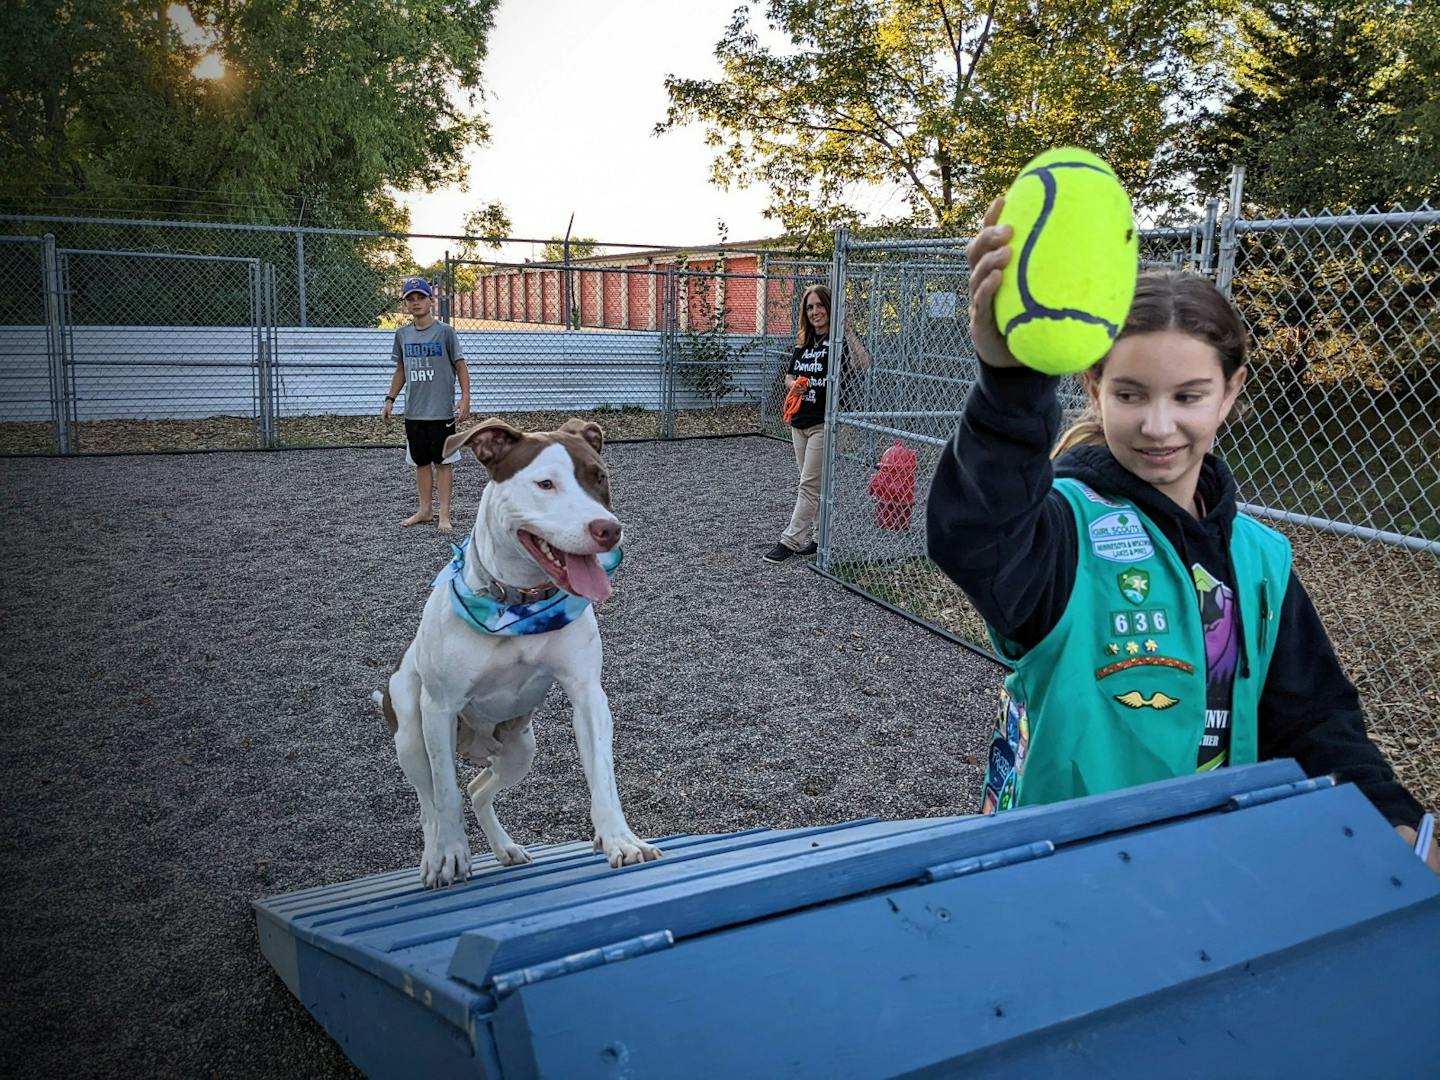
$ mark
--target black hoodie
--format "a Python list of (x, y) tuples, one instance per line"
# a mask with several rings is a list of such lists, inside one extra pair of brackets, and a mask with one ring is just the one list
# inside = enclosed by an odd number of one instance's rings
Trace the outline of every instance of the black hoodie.
[[(1227, 550), (1236, 510), (1236, 485), (1226, 465), (1211, 454), (1205, 459), (1196, 491), (1205, 515), (1198, 519), (1119, 464), (1105, 447), (1085, 446), (1065, 454), (1053, 467), (1048, 455), (1058, 436), (1061, 416), (1054, 389), (1058, 380), (1027, 369), (995, 369), (981, 363), (979, 383), (968, 398), (958, 430), (941, 456), (926, 509), (930, 557), (963, 589), (985, 621), (1001, 635), (1027, 650), (1039, 643), (1059, 621), (1074, 585), (1078, 553), (1076, 524), (1070, 507), (1051, 486), (1055, 476), (1078, 478), (1098, 492), (1131, 501), (1161, 529), (1188, 568), (1199, 562), (1223, 585), (1235, 584)], [(1416, 826), (1423, 811), (1367, 736), (1357, 691), (1342, 670), (1318, 614), (1298, 578), (1292, 573), (1280, 612), (1279, 633), (1259, 703), (1258, 744), (1260, 758), (1293, 757), (1310, 776), (1331, 774), (1356, 784), (1393, 825)]]

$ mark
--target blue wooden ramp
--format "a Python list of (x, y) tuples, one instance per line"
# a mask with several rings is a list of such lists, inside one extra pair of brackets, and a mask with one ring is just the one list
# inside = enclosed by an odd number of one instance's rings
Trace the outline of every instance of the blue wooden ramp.
[(1002, 1077), (1413, 1077), (1438, 1075), (1440, 1036), (1440, 878), (1429, 872), (1354, 787), (1309, 780), (1289, 761), (1263, 763), (990, 818), (852, 822), (828, 827), (665, 838), (661, 862), (612, 871), (586, 842), (533, 849), (534, 863), (511, 869), (477, 857), (468, 883), (433, 892), (418, 886), (414, 868), (257, 901), (260, 946), (283, 980), (358, 1066), (372, 1077), (875, 1077), (900, 1075)]

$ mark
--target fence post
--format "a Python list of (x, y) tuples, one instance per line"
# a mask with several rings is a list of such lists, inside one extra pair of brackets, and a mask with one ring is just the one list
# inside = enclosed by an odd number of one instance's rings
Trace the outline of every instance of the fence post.
[(1221, 237), (1216, 282), (1217, 286), (1225, 296), (1230, 297), (1235, 268), (1237, 241), (1236, 223), (1242, 213), (1241, 204), (1245, 172), (1245, 165), (1235, 165), (1231, 171), (1229, 204), (1221, 223)]
[(48, 360), (54, 447), (57, 454), (69, 454), (73, 452), (73, 435), (70, 423), (69, 390), (65, 360), (64, 298), (56, 239), (52, 233), (46, 233), (42, 242), (42, 265), (44, 300), (47, 330), (47, 356)]
[(275, 266), (267, 262), (264, 266), (265, 294), (265, 330), (268, 347), (267, 353), (270, 365), (271, 389), (271, 447), (281, 445), (278, 430), (279, 415), (281, 411), (280, 394), (280, 360), (278, 348), (278, 319)]
[[(450, 252), (447, 248), (444, 253), (444, 265), (442, 281), (442, 291), (440, 301), (440, 320), (447, 323), (451, 323), (451, 299), (453, 291), (452, 261)], [(522, 300), (523, 296), (524, 283), (522, 275)]]
[(660, 438), (668, 440), (675, 438), (675, 381), (678, 369), (677, 357), (678, 347), (678, 280), (674, 264), (666, 267), (664, 281), (664, 298), (662, 307), (664, 328), (661, 336), (662, 370), (661, 402), (662, 406)]
[[(826, 398), (822, 463), (822, 480), (817, 541), (817, 567), (823, 571), (830, 572), (829, 543), (831, 527), (831, 504), (834, 488), (834, 469), (839, 434), (835, 426), (839, 411), (840, 388), (843, 377), (846, 310), (845, 303), (849, 230), (841, 226), (835, 233), (830, 282), (832, 301), (830, 319), (826, 382)], [(805, 318), (803, 306), (799, 317)]]
[(252, 303), (253, 334), (256, 345), (256, 382), (260, 447), (267, 450), (273, 446), (274, 434), (270, 346), (266, 331), (265, 300), (266, 290), (262, 264), (257, 260), (252, 260), (250, 264)]
[(1212, 273), (1215, 254), (1215, 236), (1218, 212), (1218, 200), (1212, 197), (1206, 202), (1204, 223), (1202, 227), (1201, 246), (1198, 270), (1201, 274), (1208, 275)]
[(296, 257), (298, 304), (298, 325), (303, 328), (308, 325), (307, 319), (308, 313), (304, 235), (303, 231), (296, 230)]
[(566, 330), (578, 328), (578, 320), (574, 318), (572, 306), (573, 302), (573, 288), (570, 261), (570, 253), (569, 232), (567, 227), (567, 233), (563, 241), (562, 251), (563, 309), (563, 323)]

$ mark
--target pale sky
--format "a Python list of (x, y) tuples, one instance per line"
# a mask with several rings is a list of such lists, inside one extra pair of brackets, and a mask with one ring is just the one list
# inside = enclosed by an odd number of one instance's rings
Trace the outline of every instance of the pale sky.
[[(469, 151), (469, 189), (402, 195), (415, 232), (458, 233), (465, 212), (497, 199), (507, 207), (515, 235), (542, 238), (563, 235), (570, 212), (575, 214), (573, 234), (608, 241), (663, 245), (705, 244), (717, 239), (717, 219), (726, 221), (730, 240), (751, 240), (779, 233), (779, 224), (763, 218), (764, 190), (722, 191), (708, 181), (714, 151), (704, 145), (702, 127), (692, 126), (656, 137), (650, 133), (667, 109), (664, 76), (713, 77), (720, 71), (712, 52), (739, 0), (502, 0), (490, 38), (483, 82), (492, 135), (489, 145)], [(422, 264), (442, 256), (444, 241), (413, 241), (412, 246)], [(501, 257), (518, 260), (532, 253), (513, 250)]]

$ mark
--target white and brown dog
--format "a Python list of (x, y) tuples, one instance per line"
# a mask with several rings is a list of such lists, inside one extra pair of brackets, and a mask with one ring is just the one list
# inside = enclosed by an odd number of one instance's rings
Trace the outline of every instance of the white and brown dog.
[(607, 471), (600, 456), (605, 436), (598, 425), (573, 419), (554, 432), (526, 434), (495, 418), (447, 439), (445, 456), (468, 446), (489, 473), (474, 528), (452, 562), (437, 578), (415, 637), (379, 701), (394, 738), (400, 766), (418, 794), (424, 839), (420, 876), (426, 886), (446, 885), (469, 876), (470, 856), (455, 762), (457, 750), (483, 769), (467, 787), (473, 811), (497, 860), (506, 866), (530, 861), (525, 849), (513, 841), (495, 815), (494, 798), (528, 774), (536, 751), (530, 716), (556, 681), (570, 700), (579, 751), (589, 789), (596, 848), (616, 867), (659, 858), (660, 850), (636, 837), (626, 822), (617, 791), (612, 758), (612, 714), (601, 684), (602, 650), (593, 605), (611, 596), (608, 573), (619, 561), (622, 526), (611, 510)]

